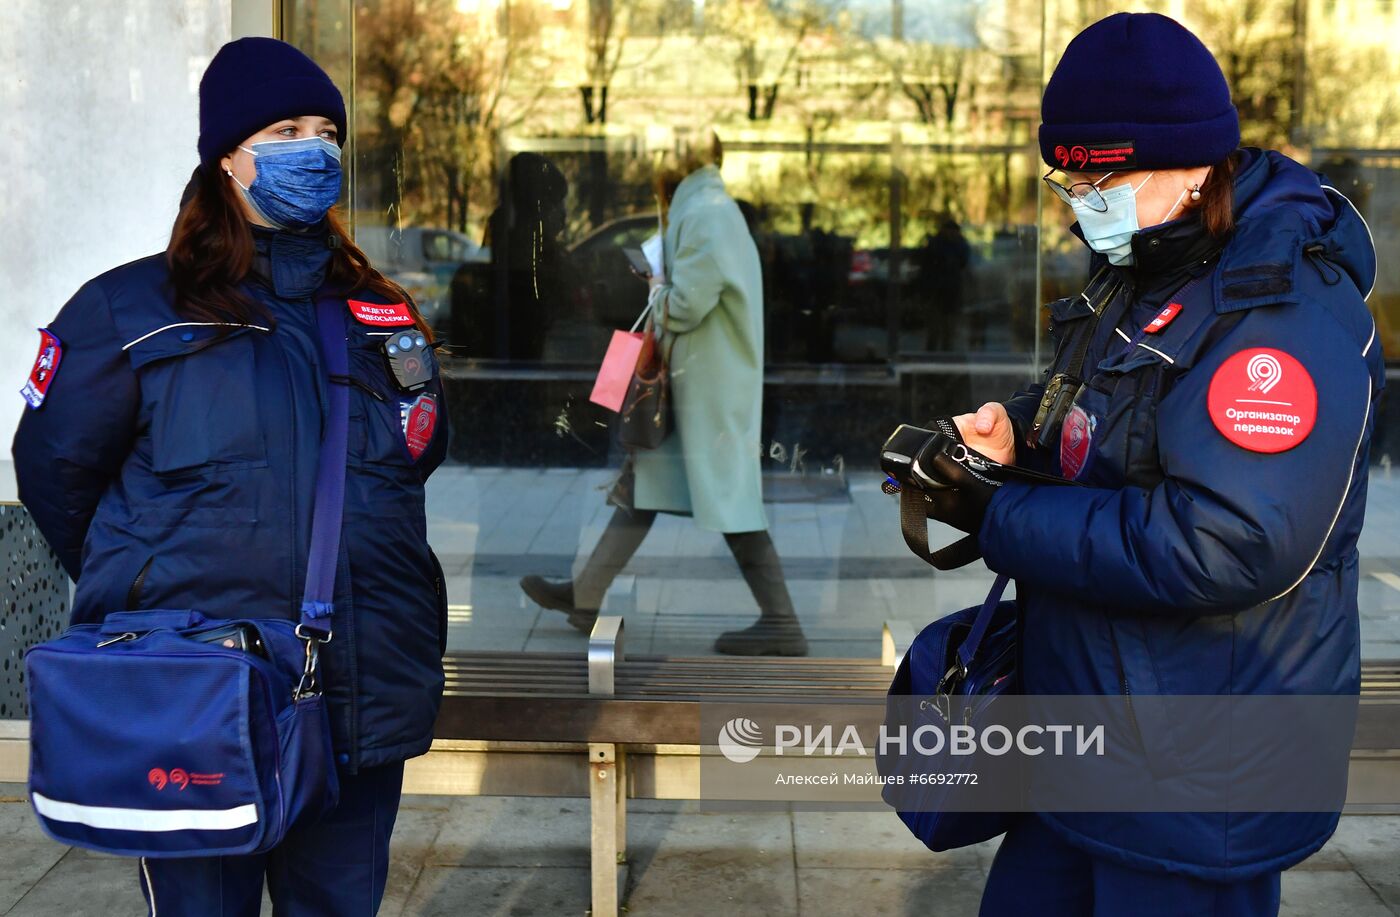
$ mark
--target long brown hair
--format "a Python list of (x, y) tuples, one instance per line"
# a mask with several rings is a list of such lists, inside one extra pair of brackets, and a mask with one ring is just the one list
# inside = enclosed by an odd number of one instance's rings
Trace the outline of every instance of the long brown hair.
[(1232, 233), (1235, 225), (1234, 202), (1234, 182), (1239, 156), (1238, 150), (1214, 165), (1201, 189), (1201, 200), (1194, 205), (1200, 212), (1202, 225), (1215, 239), (1223, 239)]
[[(215, 165), (204, 165), (195, 172), (192, 195), (182, 204), (174, 224), (166, 255), (178, 313), (190, 320), (247, 324), (272, 322), (265, 308), (240, 288), (253, 268), (255, 251), (253, 233), (232, 180), (225, 178)], [(406, 291), (375, 269), (332, 210), (325, 220), (332, 252), (325, 285), (340, 294), (366, 291), (407, 304), (419, 329), (431, 339), (431, 331)]]

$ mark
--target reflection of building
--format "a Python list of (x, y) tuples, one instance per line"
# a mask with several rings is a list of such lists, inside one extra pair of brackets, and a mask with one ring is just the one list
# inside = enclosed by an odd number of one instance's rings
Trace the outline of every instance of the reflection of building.
[[(807, 347), (808, 354), (880, 360), (906, 347), (902, 333), (918, 326), (923, 293), (911, 288), (916, 250), (946, 216), (959, 222), (973, 250), (969, 297), (1006, 316), (1075, 284), (1078, 245), (1052, 222), (1035, 260), (1039, 161), (1034, 141), (1041, 82), (1062, 46), (1086, 23), (1112, 11), (1104, 0), (868, 0), (720, 1), (697, 5), (671, 0), (418, 0), (364, 0), (354, 21), (358, 158), (354, 200), (360, 223), (393, 222), (479, 232), (501, 196), (507, 159), (526, 150), (552, 157), (568, 178), (567, 237), (578, 241), (610, 221), (650, 210), (653, 157), (699, 126), (715, 122), (728, 147), (725, 174), (733, 192), (756, 208), (780, 284), (770, 285), (774, 305), (797, 313), (850, 313), (863, 328), (859, 344)], [(1235, 89), (1247, 140), (1283, 147), (1300, 157), (1346, 157), (1345, 148), (1367, 147), (1355, 189), (1381, 187), (1374, 200), (1387, 201), (1392, 149), (1400, 147), (1400, 66), (1389, 53), (1400, 19), (1388, 0), (1259, 0), (1250, 4), (1165, 0), (1146, 5), (1184, 20), (1214, 48)], [(790, 267), (814, 248), (813, 232), (828, 233), (875, 267), (869, 272), (854, 264), (849, 274), (874, 280), (858, 293), (812, 294), (811, 270)], [(327, 31), (337, 5), (321, 0), (299, 0), (283, 7), (291, 35), (336, 58), (350, 24)], [(1030, 328), (1003, 341), (1013, 349), (1034, 346)]]

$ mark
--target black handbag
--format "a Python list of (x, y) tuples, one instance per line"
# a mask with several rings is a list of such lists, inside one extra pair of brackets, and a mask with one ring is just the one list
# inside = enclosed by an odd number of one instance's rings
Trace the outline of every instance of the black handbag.
[[(625, 397), (620, 416), (619, 439), (624, 448), (639, 450), (654, 450), (660, 446), (672, 429), (669, 366), (670, 353), (674, 346), (674, 334), (663, 356), (655, 322), (649, 317), (644, 333), (643, 344), (634, 375)], [(665, 332), (666, 314), (664, 304), (660, 327)]]

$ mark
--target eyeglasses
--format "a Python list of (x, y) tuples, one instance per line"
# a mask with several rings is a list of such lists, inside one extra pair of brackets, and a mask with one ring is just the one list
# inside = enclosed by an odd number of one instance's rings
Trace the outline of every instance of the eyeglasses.
[(1059, 199), (1072, 206), (1076, 199), (1098, 213), (1107, 212), (1108, 206), (1097, 187), (1114, 173), (1108, 172), (1096, 182), (1077, 182), (1067, 187), (1051, 178), (1056, 169), (1050, 169), (1042, 178)]

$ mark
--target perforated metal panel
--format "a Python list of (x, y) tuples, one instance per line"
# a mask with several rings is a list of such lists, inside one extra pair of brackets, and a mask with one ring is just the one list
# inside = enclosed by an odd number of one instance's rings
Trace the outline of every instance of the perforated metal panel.
[(29, 647), (58, 635), (66, 624), (68, 615), (69, 581), (56, 556), (45, 541), (26, 510), (19, 504), (0, 504), (0, 557), (3, 561), (3, 610), (0, 614), (0, 719), (27, 718), (28, 714), (22, 657)]

